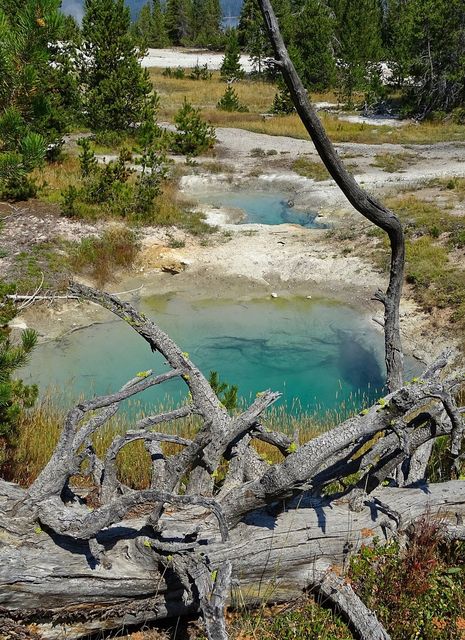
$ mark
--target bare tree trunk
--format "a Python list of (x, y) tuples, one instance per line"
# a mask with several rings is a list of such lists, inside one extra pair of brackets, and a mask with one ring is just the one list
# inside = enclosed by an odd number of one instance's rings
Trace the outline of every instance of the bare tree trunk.
[(280, 32), (278, 23), (269, 0), (258, 0), (264, 19), (266, 29), (276, 57), (275, 64), (280, 70), (291, 95), (294, 105), (320, 156), (330, 174), (354, 208), (365, 217), (388, 234), (391, 248), (391, 259), (389, 285), (386, 293), (378, 291), (374, 297), (384, 305), (385, 356), (387, 371), (387, 386), (390, 391), (401, 388), (403, 380), (403, 354), (401, 344), (399, 324), (399, 305), (402, 291), (405, 253), (405, 244), (402, 226), (396, 215), (359, 186), (355, 179), (348, 171), (336, 151), (314, 109), (290, 58)]

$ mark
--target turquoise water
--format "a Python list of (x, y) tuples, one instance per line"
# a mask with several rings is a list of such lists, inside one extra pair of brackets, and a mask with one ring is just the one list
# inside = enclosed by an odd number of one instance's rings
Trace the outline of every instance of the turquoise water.
[(274, 225), (287, 223), (300, 225), (309, 228), (326, 228), (326, 226), (315, 221), (317, 212), (311, 211), (307, 212), (297, 210), (289, 205), (289, 196), (283, 193), (271, 193), (242, 191), (240, 192), (231, 192), (211, 193), (200, 198), (203, 202), (219, 207), (225, 206), (242, 209), (246, 213), (246, 217), (240, 224), (251, 223)]
[[(354, 395), (363, 394), (372, 400), (379, 396), (384, 383), (382, 335), (362, 316), (350, 307), (324, 300), (285, 299), (260, 300), (243, 303), (214, 301), (190, 302), (174, 297), (156, 297), (141, 301), (141, 309), (165, 329), (207, 376), (212, 369), (218, 371), (222, 380), (238, 385), (241, 397), (254, 398), (256, 393), (269, 388), (284, 393), (280, 403), (297, 413), (296, 402), (305, 410), (322, 414), (345, 401), (351, 403)], [(124, 321), (116, 320), (74, 332), (62, 340), (41, 345), (36, 350), (24, 374), (31, 381), (39, 380), (42, 391), (51, 385), (66, 389), (68, 396), (100, 394), (117, 389), (137, 372), (151, 368), (159, 373), (167, 369), (159, 355), (152, 354), (147, 344)], [(172, 381), (141, 395), (141, 401), (149, 403), (163, 399), (167, 394), (175, 402), (182, 402), (188, 390), (181, 381)]]

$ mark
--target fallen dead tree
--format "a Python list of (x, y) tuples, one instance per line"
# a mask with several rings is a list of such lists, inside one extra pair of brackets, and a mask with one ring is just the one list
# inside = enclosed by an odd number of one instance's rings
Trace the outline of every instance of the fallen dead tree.
[[(375, 536), (388, 538), (426, 512), (450, 524), (450, 536), (459, 535), (463, 528), (457, 525), (465, 512), (464, 483), (460, 481), (404, 488), (381, 486), (401, 463), (409, 460), (416, 449), (442, 435), (450, 436), (452, 461), (458, 461), (464, 427), (461, 414), (453, 399), (459, 380), (442, 376), (449, 359), (447, 354), (415, 381), (387, 395), (370, 408), (300, 447), (284, 434), (272, 432), (260, 421), (263, 413), (280, 395), (266, 390), (244, 412), (230, 417), (202, 374), (173, 341), (150, 320), (116, 297), (76, 284), (70, 293), (101, 305), (122, 318), (165, 358), (170, 369), (161, 374), (143, 372), (116, 393), (77, 404), (68, 414), (59, 441), (48, 465), (28, 490), (6, 482), (0, 482), (0, 606), (4, 624), (26, 626), (33, 622), (43, 638), (80, 638), (87, 633), (202, 610), (212, 639), (226, 637), (221, 613), (225, 602), (285, 601), (313, 587), (335, 603), (362, 638), (388, 638), (386, 632), (339, 575), (361, 543)], [(103, 459), (96, 458), (91, 436), (117, 411), (122, 400), (174, 377), (183, 378), (189, 393), (187, 404), (172, 411), (142, 418), (131, 431), (114, 438)], [(141, 439), (152, 457), (153, 473), (151, 487), (137, 492), (121, 484), (116, 473), (116, 456), (123, 446)], [(198, 416), (202, 426), (192, 439), (177, 437), (158, 427), (191, 414)], [(78, 473), (89, 475), (96, 489), (92, 510), (73, 490), (71, 479)], [(284, 455), (281, 464), (268, 465), (251, 445), (259, 439), (277, 448)], [(357, 472), (359, 483), (325, 498), (325, 489)], [(177, 443), (181, 452), (167, 457), (163, 452), (163, 442)], [(222, 482), (215, 481), (220, 463), (227, 468)]]

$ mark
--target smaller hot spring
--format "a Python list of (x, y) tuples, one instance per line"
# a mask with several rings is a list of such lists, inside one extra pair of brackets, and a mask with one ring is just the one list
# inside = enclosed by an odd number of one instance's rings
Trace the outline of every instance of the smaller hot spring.
[(295, 224), (310, 228), (327, 228), (327, 225), (316, 221), (317, 211), (304, 211), (294, 208), (292, 199), (284, 193), (247, 191), (227, 192), (205, 194), (199, 199), (203, 202), (218, 207), (230, 207), (243, 210), (246, 216), (240, 224), (264, 224), (268, 225)]

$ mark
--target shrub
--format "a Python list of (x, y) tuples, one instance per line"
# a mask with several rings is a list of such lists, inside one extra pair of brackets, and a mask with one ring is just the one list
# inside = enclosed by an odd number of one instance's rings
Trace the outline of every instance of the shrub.
[(230, 112), (248, 112), (248, 108), (244, 105), (240, 103), (238, 96), (232, 85), (233, 84), (229, 84), (226, 89), (224, 94), (217, 104), (217, 109)]
[(177, 68), (173, 69), (169, 67), (166, 67), (162, 74), (165, 77), (173, 78), (178, 79), (184, 79), (185, 77), (185, 70), (181, 67), (178, 66)]
[(0, 331), (0, 467), (3, 475), (5, 471), (4, 464), (9, 457), (9, 450), (15, 443), (19, 418), (24, 409), (32, 407), (38, 395), (37, 385), (25, 385), (22, 381), (13, 378), (14, 372), (27, 363), (29, 357), (37, 342), (37, 335), (32, 329), (27, 329), (22, 332), (19, 344), (14, 345), (10, 340), (8, 329), (2, 327)]
[(189, 75), (189, 79), (194, 80), (210, 80), (212, 77), (212, 73), (208, 69), (208, 64), (201, 66), (197, 63), (193, 68)]
[(154, 207), (155, 199), (161, 194), (163, 181), (166, 177), (167, 173), (167, 166), (165, 157), (160, 156), (152, 150), (143, 155), (141, 163), (142, 167), (142, 171), (137, 180), (134, 191), (134, 214), (135, 218), (145, 222), (153, 221)]
[(96, 171), (97, 164), (97, 160), (95, 154), (91, 148), (90, 141), (86, 138), (82, 138), (77, 141), (77, 144), (83, 149), (79, 155), (80, 169), (81, 177), (85, 178), (89, 176)]
[(350, 579), (355, 589), (367, 606), (375, 611), (394, 640), (404, 640), (408, 638), (421, 638), (425, 640), (449, 640), (460, 637), (459, 633), (465, 601), (463, 589), (464, 585), (463, 555), (452, 559), (461, 566), (448, 566), (447, 559), (454, 556), (443, 541), (441, 525), (425, 515), (411, 527), (407, 548), (403, 552), (396, 541), (383, 546), (378, 543), (371, 547), (363, 547), (360, 553), (351, 560)]
[(115, 226), (104, 231), (101, 237), (90, 237), (84, 238), (72, 250), (70, 260), (72, 267), (79, 272), (89, 274), (100, 287), (113, 280), (116, 268), (127, 268), (131, 267), (140, 247), (136, 234), (125, 227)]
[(0, 198), (11, 200), (24, 200), (34, 196), (37, 192), (37, 188), (33, 179), (30, 175), (32, 171), (43, 163), (46, 151), (46, 145), (45, 140), (40, 134), (34, 133), (29, 133), (19, 140), (16, 150), (11, 151), (7, 150), (0, 152)]
[(209, 382), (214, 392), (227, 410), (231, 412), (237, 408), (238, 402), (238, 385), (232, 385), (220, 380), (219, 375), (217, 371), (211, 371), (209, 377)]
[(211, 126), (201, 118), (199, 109), (194, 108), (191, 104), (184, 100), (184, 104), (175, 116), (176, 131), (174, 135), (172, 146), (173, 150), (179, 153), (192, 156), (196, 156), (214, 146), (216, 139), (214, 127)]
[(294, 113), (295, 107), (287, 87), (283, 86), (275, 95), (270, 111), (274, 114), (279, 115), (288, 115)]

